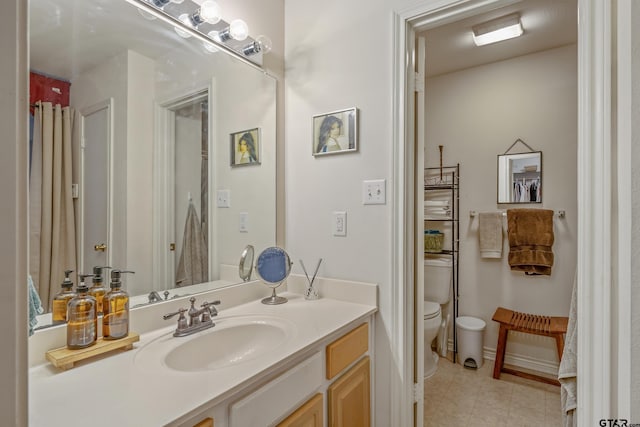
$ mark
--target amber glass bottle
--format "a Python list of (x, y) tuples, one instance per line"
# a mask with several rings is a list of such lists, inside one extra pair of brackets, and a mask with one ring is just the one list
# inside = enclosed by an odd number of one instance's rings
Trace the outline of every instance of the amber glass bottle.
[(103, 315), (102, 326), (103, 338), (107, 340), (113, 340), (128, 337), (129, 329), (129, 295), (122, 288), (121, 273), (134, 273), (131, 271), (123, 271), (116, 269), (111, 271), (111, 281), (110, 286), (111, 290), (104, 296), (103, 303)]
[(67, 326), (67, 347), (73, 349), (86, 348), (96, 343), (97, 339), (97, 322), (96, 299), (88, 294), (88, 288), (84, 282), (85, 277), (93, 275), (79, 275), (80, 279), (80, 283), (77, 288), (77, 295), (69, 301), (68, 305)]
[(61, 285), (62, 290), (53, 298), (52, 305), (52, 324), (61, 324), (67, 322), (67, 306), (69, 301), (76, 296), (76, 292), (72, 290), (73, 284), (69, 277), (73, 270), (66, 270), (64, 280)]
[(104, 286), (102, 273), (104, 268), (112, 268), (107, 266), (94, 266), (93, 269), (93, 274), (92, 285), (89, 289), (88, 293), (96, 299), (97, 307), (97, 314), (99, 315), (103, 313), (103, 298), (106, 292), (106, 288)]

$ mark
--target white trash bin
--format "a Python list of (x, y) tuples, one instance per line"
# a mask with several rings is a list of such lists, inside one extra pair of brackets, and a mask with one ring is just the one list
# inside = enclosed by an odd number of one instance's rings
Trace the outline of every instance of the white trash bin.
[(481, 367), (483, 363), (483, 334), (486, 324), (482, 319), (468, 316), (461, 316), (456, 319), (456, 326), (458, 346), (458, 362), (467, 368), (476, 369)]

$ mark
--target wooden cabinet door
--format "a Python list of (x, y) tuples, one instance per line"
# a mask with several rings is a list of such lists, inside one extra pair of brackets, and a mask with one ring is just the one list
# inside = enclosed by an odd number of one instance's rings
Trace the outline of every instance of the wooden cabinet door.
[(365, 357), (336, 381), (328, 387), (328, 396), (329, 426), (334, 427), (370, 427), (370, 364), (369, 357)]
[(319, 393), (304, 404), (288, 417), (276, 426), (278, 427), (323, 427), (323, 395)]

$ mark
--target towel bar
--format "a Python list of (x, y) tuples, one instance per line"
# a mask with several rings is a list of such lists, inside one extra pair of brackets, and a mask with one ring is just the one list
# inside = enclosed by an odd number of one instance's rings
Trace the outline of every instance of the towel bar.
[(550, 337), (556, 339), (556, 344), (558, 356), (558, 360), (561, 360), (564, 346), (564, 334), (566, 334), (568, 322), (568, 317), (554, 317), (537, 315), (518, 312), (500, 307), (498, 307), (493, 315), (492, 319), (500, 324), (499, 334), (493, 373), (493, 378), (499, 379), (502, 372), (550, 384), (559, 386), (560, 384), (558, 380), (524, 372), (509, 368), (504, 368), (504, 360), (507, 338), (509, 330), (520, 332)]
[[(566, 214), (566, 211), (564, 210), (558, 210), (557, 212), (557, 216), (560, 218), (565, 218)], [(469, 212), (469, 216), (472, 218), (477, 216), (478, 215), (477, 211), (473, 210), (470, 210)], [(501, 212), (503, 216), (506, 216), (506, 212), (504, 211)]]

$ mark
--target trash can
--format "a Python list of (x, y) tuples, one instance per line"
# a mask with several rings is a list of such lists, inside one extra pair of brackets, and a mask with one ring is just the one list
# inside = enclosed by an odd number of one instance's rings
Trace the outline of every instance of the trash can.
[(486, 324), (482, 319), (468, 316), (461, 316), (456, 319), (456, 326), (458, 346), (458, 360), (465, 368), (476, 369), (481, 367), (483, 363), (483, 334)]

